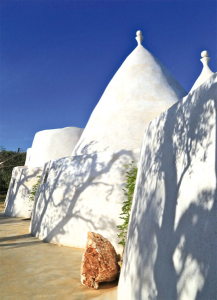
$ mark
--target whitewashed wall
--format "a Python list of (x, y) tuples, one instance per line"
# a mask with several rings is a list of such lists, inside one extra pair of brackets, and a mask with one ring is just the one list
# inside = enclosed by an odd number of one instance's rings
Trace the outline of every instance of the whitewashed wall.
[(26, 155), (25, 166), (28, 166), (29, 164), (30, 159), (31, 155), (31, 152), (32, 148), (28, 148), (26, 152)]
[(32, 148), (27, 148), (27, 154), (26, 158), (25, 167), (17, 167), (13, 168), (12, 177), (16, 185), (15, 189), (11, 183), (8, 189), (5, 205), (6, 204), (5, 214), (10, 216), (17, 217), (29, 217), (31, 214), (33, 202), (29, 201), (29, 195), (33, 187), (38, 181), (38, 176), (42, 174), (43, 167), (46, 162), (52, 159), (64, 157), (70, 155), (81, 135), (84, 129), (73, 127), (66, 127), (66, 128), (41, 131), (36, 134), (33, 141)]
[(11, 179), (10, 183), (5, 202), (6, 207), (5, 208), (5, 214), (9, 216), (16, 217), (24, 217), (29, 218), (31, 214), (33, 205), (33, 201), (29, 200), (29, 195), (32, 188), (37, 182), (39, 177), (42, 173), (43, 168), (35, 168), (19, 167), (15, 167), (13, 170)]
[(82, 248), (86, 245), (87, 231), (93, 231), (101, 234), (111, 242), (117, 251), (121, 252), (122, 248), (118, 243), (117, 235), (119, 232), (116, 226), (122, 223), (119, 217), (124, 200), (126, 200), (122, 189), (125, 188), (126, 178), (126, 169), (123, 165), (132, 161), (138, 161), (138, 158), (140, 149), (132, 151), (125, 150), (114, 152), (110, 151), (87, 155), (70, 157), (52, 161), (45, 166), (40, 184), (35, 200), (30, 229), (31, 233), (40, 239), (50, 242), (67, 246)]
[(156, 119), (152, 121), (144, 135), (137, 180), (130, 221), (123, 266), (121, 273), (118, 290), (118, 300), (146, 300), (150, 299), (163, 300), (192, 300), (217, 299), (217, 261), (216, 257), (217, 241), (217, 116), (217, 73), (199, 87)]

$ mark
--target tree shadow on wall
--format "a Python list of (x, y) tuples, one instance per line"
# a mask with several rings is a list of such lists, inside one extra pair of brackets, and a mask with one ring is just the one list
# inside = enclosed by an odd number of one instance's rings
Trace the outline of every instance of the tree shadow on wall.
[[(124, 181), (115, 183), (119, 185), (121, 197), (117, 197), (117, 187), (114, 186), (114, 178), (106, 178), (113, 167), (114, 168), (119, 180), (125, 177), (125, 171), (123, 165), (135, 159), (134, 155), (132, 151), (122, 150), (115, 152), (105, 152), (76, 156), (52, 161), (45, 166), (41, 179), (41, 183), (36, 195), (32, 217), (31, 226), (31, 233), (45, 241), (64, 244), (65, 245), (74, 245), (72, 240), (73, 236), (85, 233), (85, 239), (82, 243), (84, 248), (86, 240), (87, 232), (91, 230), (97, 232), (102, 233), (106, 230), (110, 241), (117, 241), (117, 222), (114, 216), (120, 213), (124, 195), (122, 189), (124, 186)], [(117, 211), (105, 211), (102, 202), (106, 206), (111, 205)], [(47, 169), (49, 169), (49, 174), (47, 178), (47, 182), (44, 183)], [(69, 236), (67, 242), (63, 240), (65, 235)], [(87, 191), (93, 194), (88, 195)]]
[[(124, 259), (125, 263), (122, 274), (126, 280), (130, 276), (133, 293), (132, 299), (172, 300), (181, 299), (217, 299), (217, 257), (216, 253), (217, 241), (216, 235), (217, 225), (217, 193), (216, 180), (217, 163), (216, 142), (217, 106), (216, 93), (217, 87), (215, 82), (212, 86), (203, 85), (186, 98), (176, 104), (151, 123), (144, 136), (134, 201)], [(209, 168), (215, 178), (211, 177), (206, 167), (205, 174), (197, 174), (198, 166), (210, 164)], [(206, 175), (211, 179), (205, 184), (196, 184), (196, 180), (200, 181), (201, 175), (206, 182)], [(133, 268), (131, 263), (136, 263)]]
[[(24, 206), (28, 205), (30, 212), (32, 207), (33, 203), (28, 197), (30, 190), (26, 183), (32, 179), (33, 178), (37, 178), (38, 173), (39, 175), (40, 168), (36, 169), (32, 174), (28, 175), (25, 174), (29, 172), (27, 167), (14, 167), (11, 179), (6, 198), (5, 203), (5, 213), (8, 215), (17, 217), (15, 216), (22, 214), (20, 203)], [(21, 170), (17, 170), (16, 168), (23, 169)]]

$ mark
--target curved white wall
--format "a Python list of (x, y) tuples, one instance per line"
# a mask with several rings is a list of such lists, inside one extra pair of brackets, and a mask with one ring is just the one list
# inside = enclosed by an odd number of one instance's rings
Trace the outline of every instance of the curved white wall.
[(40, 131), (36, 134), (33, 141), (30, 158), (29, 157), (28, 167), (41, 167), (47, 162), (53, 159), (56, 159), (68, 156), (70, 156), (80, 137), (84, 129), (73, 127), (65, 127), (67, 128)]

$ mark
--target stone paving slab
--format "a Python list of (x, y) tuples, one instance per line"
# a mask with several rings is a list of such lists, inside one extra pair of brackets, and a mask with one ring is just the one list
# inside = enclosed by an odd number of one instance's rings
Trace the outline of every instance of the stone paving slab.
[(80, 284), (80, 271), (82, 255), (85, 250), (60, 246), (42, 242), (29, 234), (29, 227), (30, 221), (19, 218), (12, 218), (4, 215), (2, 210), (0, 213), (0, 300), (7, 300), (46, 299), (51, 300), (55, 299), (62, 300), (68, 299), (77, 300), (87, 300), (91, 299), (102, 300), (117, 300), (117, 281), (109, 283), (102, 283), (98, 290), (90, 290)]

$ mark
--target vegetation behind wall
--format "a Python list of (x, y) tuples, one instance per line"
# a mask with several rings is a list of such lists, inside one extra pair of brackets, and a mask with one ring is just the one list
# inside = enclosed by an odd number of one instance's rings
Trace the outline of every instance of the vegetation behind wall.
[(128, 227), (131, 209), (136, 180), (137, 173), (138, 169), (137, 167), (133, 165), (133, 161), (128, 165), (124, 165), (127, 169), (126, 176), (126, 187), (127, 188), (123, 189), (124, 193), (127, 198), (127, 200), (123, 202), (122, 212), (120, 215), (120, 219), (124, 220), (122, 225), (118, 225), (117, 227), (120, 231), (120, 235), (119, 233), (118, 236), (120, 239), (119, 245), (120, 243), (124, 248), (126, 242)]
[(41, 176), (37, 176), (38, 180), (36, 184), (34, 185), (33, 186), (29, 195), (29, 199), (32, 201), (34, 201), (35, 197), (36, 194), (40, 183)]
[(13, 168), (17, 166), (24, 166), (26, 158), (26, 152), (21, 152), (19, 148), (17, 152), (15, 151), (10, 151), (6, 150), (3, 146), (0, 146), (0, 163), (3, 162), (0, 166), (0, 195), (3, 195), (7, 193), (7, 191), (10, 181), (12, 173)]

